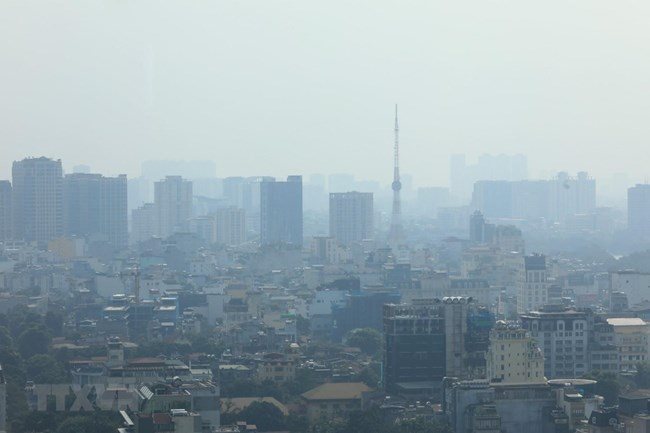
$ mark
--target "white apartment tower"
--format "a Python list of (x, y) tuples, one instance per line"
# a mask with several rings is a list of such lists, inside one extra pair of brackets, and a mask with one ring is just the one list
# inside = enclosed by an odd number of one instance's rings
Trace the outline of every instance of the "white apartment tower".
[(223, 245), (234, 246), (240, 245), (246, 241), (246, 217), (244, 209), (232, 207), (217, 209), (215, 216), (216, 224), (216, 242)]
[(345, 245), (373, 238), (373, 193), (355, 192), (335, 193), (330, 193), (329, 212), (330, 236), (334, 238), (341, 244)]
[(174, 233), (187, 229), (188, 221), (192, 214), (192, 203), (193, 193), (192, 182), (184, 179), (180, 176), (167, 176), (166, 178), (154, 183), (154, 202), (158, 216), (158, 235), (164, 238), (169, 236)]
[(64, 231), (63, 208), (63, 181), (61, 160), (54, 160), (43, 157), (29, 158), (14, 162), (12, 168), (13, 206), (13, 238), (27, 241), (46, 242), (62, 236)]

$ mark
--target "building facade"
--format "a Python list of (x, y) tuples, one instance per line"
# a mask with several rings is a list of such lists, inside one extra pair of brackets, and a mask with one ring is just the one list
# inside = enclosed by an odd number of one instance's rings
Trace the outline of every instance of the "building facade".
[(419, 394), (439, 391), (444, 377), (467, 377), (468, 353), (466, 342), (468, 311), (472, 299), (463, 297), (447, 297), (449, 298), (423, 300), (414, 304), (384, 305), (384, 386), (387, 391), (408, 394)]
[(158, 213), (155, 204), (151, 203), (145, 203), (144, 205), (132, 211), (132, 217), (131, 240), (132, 243), (136, 243), (148, 240), (153, 236), (157, 236), (159, 232), (158, 225)]
[(490, 331), (490, 345), (486, 356), (487, 366), (487, 378), (490, 382), (513, 383), (544, 383), (544, 359), (543, 354), (532, 337), (530, 332), (515, 325), (510, 325), (504, 322), (498, 322), (494, 329)]
[(650, 238), (650, 184), (638, 184), (633, 187), (629, 188), (627, 192), (627, 201), (628, 211), (627, 218), (629, 231), (634, 235), (645, 239)]
[(548, 272), (546, 264), (546, 257), (543, 255), (536, 254), (529, 256), (524, 256), (521, 265), (519, 276), (517, 299), (517, 311), (520, 314), (537, 309), (547, 304), (548, 300)]
[(176, 232), (187, 230), (189, 220), (192, 215), (192, 201), (193, 195), (192, 182), (184, 179), (179, 176), (168, 176), (163, 180), (154, 183), (154, 203), (156, 207), (158, 222), (157, 226), (158, 232), (158, 236), (165, 238)]
[(64, 223), (66, 236), (74, 236), (100, 239), (108, 242), (115, 247), (125, 247), (128, 242), (127, 179), (125, 174), (117, 177), (105, 177), (99, 174), (75, 173), (64, 176)]
[(43, 157), (29, 158), (14, 162), (12, 168), (13, 204), (13, 229), (15, 239), (40, 242), (46, 242), (62, 236), (64, 231), (63, 216), (63, 181), (61, 160), (54, 160)]
[(614, 340), (614, 345), (617, 349), (619, 357), (619, 367), (622, 372), (635, 372), (637, 364), (642, 363), (649, 359), (649, 349), (648, 345), (650, 332), (650, 324), (639, 318), (607, 318), (607, 324), (613, 326)]
[(333, 237), (340, 243), (344, 245), (348, 245), (355, 242), (360, 242), (366, 239), (372, 239), (374, 234), (373, 225), (373, 193), (354, 192), (338, 193), (330, 193), (329, 204), (329, 234)]
[(593, 316), (589, 310), (576, 310), (558, 306), (548, 306), (538, 311), (532, 311), (520, 316), (523, 328), (529, 331), (544, 354), (544, 371), (547, 378), (572, 378), (581, 377), (589, 371), (589, 340), (591, 329), (593, 325)]
[(302, 246), (303, 236), (302, 178), (301, 176), (289, 176), (286, 182), (272, 181), (268, 180), (261, 183), (260, 187), (261, 209), (261, 244), (265, 246), (283, 244)]
[(246, 213), (244, 209), (232, 207), (218, 209), (215, 214), (216, 232), (216, 242), (223, 245), (234, 246), (240, 245), (246, 241)]
[(8, 181), (0, 181), (0, 241), (4, 241), (12, 239), (13, 231), (12, 224), (13, 226), (12, 205), (12, 184)]

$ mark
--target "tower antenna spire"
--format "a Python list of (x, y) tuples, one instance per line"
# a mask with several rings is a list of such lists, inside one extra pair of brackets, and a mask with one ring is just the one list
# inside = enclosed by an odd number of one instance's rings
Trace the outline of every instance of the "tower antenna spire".
[(393, 191), (393, 196), (392, 215), (389, 236), (389, 245), (395, 252), (403, 242), (403, 231), (401, 221), (401, 206), (400, 195), (401, 185), (399, 167), (399, 132), (398, 109), (398, 105), (395, 103), (394, 147), (394, 170), (393, 181), (391, 187)]

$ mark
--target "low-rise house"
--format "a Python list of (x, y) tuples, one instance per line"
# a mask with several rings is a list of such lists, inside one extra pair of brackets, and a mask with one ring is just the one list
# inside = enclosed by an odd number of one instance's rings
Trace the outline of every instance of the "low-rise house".
[(350, 412), (363, 409), (364, 395), (372, 391), (368, 386), (360, 382), (355, 382), (351, 383), (325, 383), (302, 394), (301, 396), (305, 405), (308, 419), (312, 422), (321, 418), (334, 418), (343, 417)]

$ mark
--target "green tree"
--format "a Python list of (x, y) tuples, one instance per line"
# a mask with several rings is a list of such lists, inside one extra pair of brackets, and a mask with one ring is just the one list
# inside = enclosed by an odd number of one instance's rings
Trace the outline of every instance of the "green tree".
[(599, 395), (603, 396), (607, 405), (613, 405), (617, 403), (618, 397), (620, 392), (621, 386), (616, 374), (596, 371), (584, 376), (587, 379), (596, 380), (597, 384), (595, 385), (594, 392)]
[(379, 407), (375, 406), (365, 411), (356, 411), (349, 414), (344, 428), (342, 433), (391, 433), (394, 427), (395, 426), (385, 422)]
[(634, 377), (635, 382), (638, 386), (642, 388), (646, 388), (650, 387), (650, 363), (644, 362), (637, 364), (636, 369), (637, 367), (637, 372)]
[(0, 346), (0, 364), (2, 367), (4, 375), (7, 381), (12, 381), (20, 384), (24, 384), (25, 378), (24, 364), (19, 354), (14, 350), (13, 346)]
[(24, 383), (20, 384), (13, 381), (7, 381), (6, 390), (7, 395), (6, 402), (6, 408), (7, 418), (12, 432), (21, 431), (20, 426), (24, 425), (23, 419), (30, 414), (24, 389)]
[(368, 386), (373, 388), (377, 388), (380, 379), (380, 375), (376, 368), (372, 366), (367, 366), (362, 370), (357, 377), (358, 380), (364, 383)]
[(44, 324), (48, 330), (51, 335), (56, 336), (62, 336), (63, 332), (64, 315), (62, 311), (48, 311), (44, 318)]
[(241, 379), (229, 382), (223, 383), (221, 390), (223, 396), (228, 398), (241, 397), (260, 396), (259, 389), (259, 385), (255, 381), (248, 379)]
[(278, 431), (286, 428), (286, 422), (285, 417), (281, 410), (276, 406), (267, 402), (252, 402), (246, 409), (242, 411), (242, 415), (245, 417), (246, 421), (255, 424), (261, 431)]
[(56, 433), (114, 433), (120, 425), (120, 417), (117, 412), (96, 411), (91, 413), (71, 416), (66, 417), (58, 426)]
[(26, 361), (26, 368), (27, 378), (35, 383), (48, 384), (66, 383), (68, 379), (64, 369), (53, 356), (43, 354), (33, 356)]
[(0, 326), (0, 347), (13, 347), (13, 340), (10, 333), (8, 328), (4, 326)]
[(352, 330), (348, 333), (345, 339), (346, 345), (360, 348), (362, 352), (369, 355), (373, 355), (377, 354), (381, 347), (382, 343), (382, 336), (380, 332), (372, 328), (360, 328)]
[(453, 433), (453, 431), (449, 425), (442, 424), (428, 421), (422, 418), (415, 418), (417, 419), (408, 420), (400, 422), (397, 426), (397, 433)]
[(296, 322), (297, 330), (300, 336), (306, 336), (310, 335), (310, 323), (309, 319), (307, 319), (300, 315), (296, 315)]
[(42, 325), (38, 326), (33, 326), (27, 329), (20, 334), (16, 341), (17, 349), (24, 359), (27, 359), (35, 355), (47, 353), (51, 338)]
[(309, 429), (309, 422), (307, 417), (301, 415), (295, 414), (289, 414), (286, 418), (286, 430), (292, 433), (307, 433)]
[(259, 431), (275, 431), (284, 430), (286, 426), (285, 416), (279, 408), (271, 403), (255, 401), (242, 410), (237, 412), (226, 413), (222, 415), (222, 424), (232, 424), (238, 421), (244, 421), (250, 424), (256, 425)]
[(193, 352), (202, 352), (208, 354), (214, 355), (218, 357), (223, 353), (224, 349), (223, 344), (219, 341), (212, 337), (205, 335), (198, 335), (196, 336), (192, 336), (188, 338), (191, 348)]

